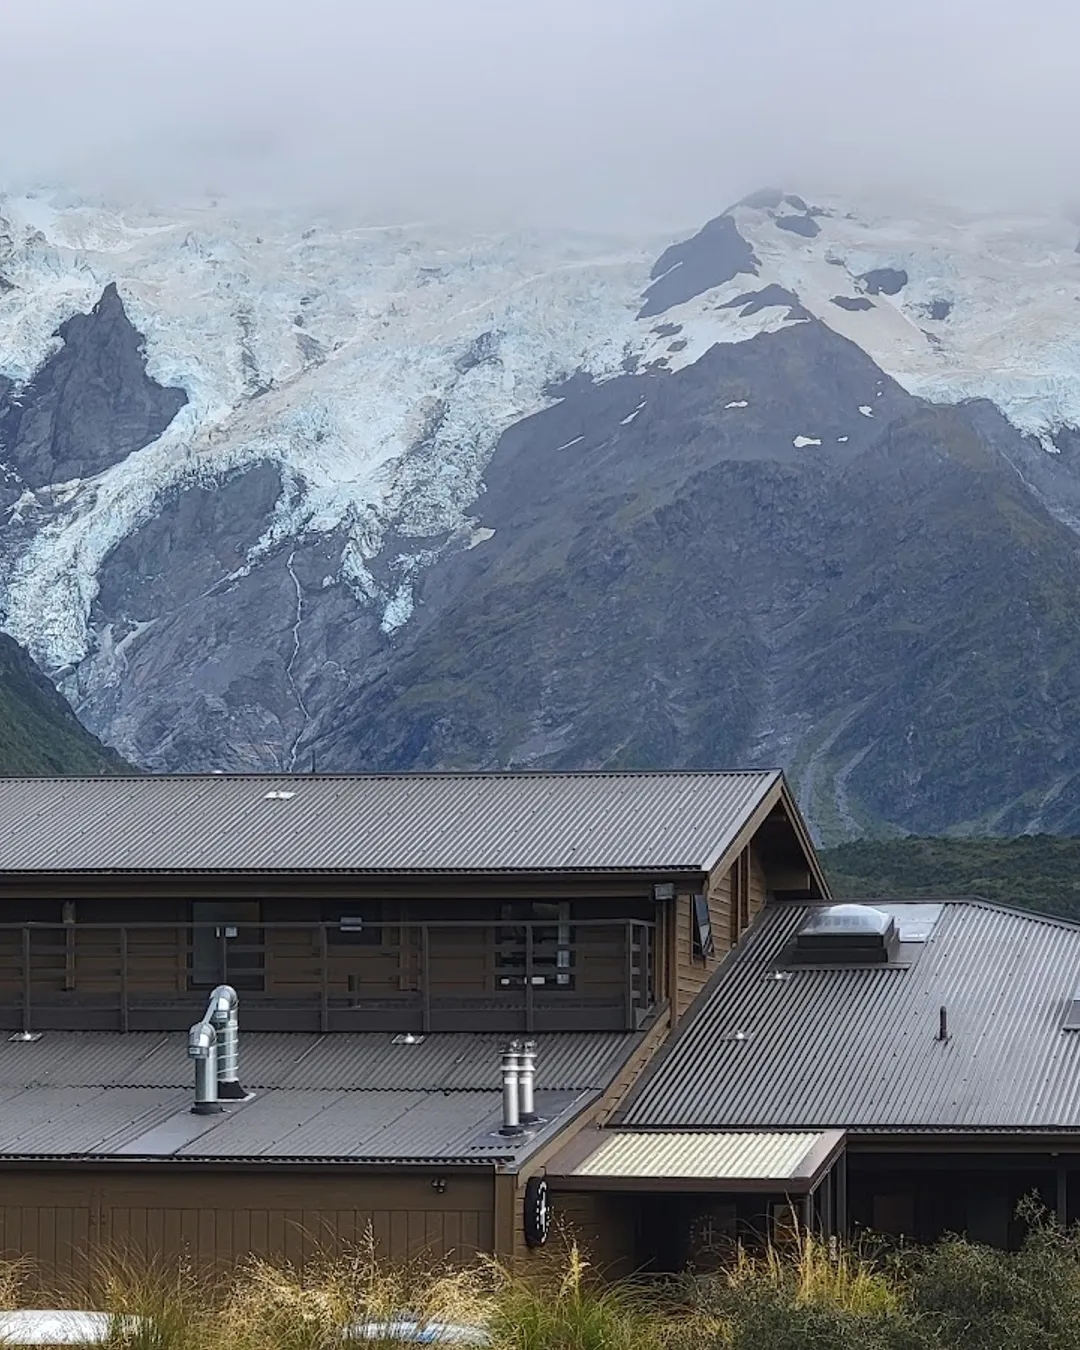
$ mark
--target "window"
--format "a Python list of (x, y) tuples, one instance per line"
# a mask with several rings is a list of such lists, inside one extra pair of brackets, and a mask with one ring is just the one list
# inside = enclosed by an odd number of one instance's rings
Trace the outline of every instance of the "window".
[(532, 928), (532, 985), (543, 987), (572, 988), (574, 979), (573, 932), (570, 921), (570, 906), (568, 902), (506, 902), (501, 908), (502, 925), (496, 931), (496, 960), (497, 982), (500, 987), (520, 986), (525, 983), (528, 951), (527, 924), (537, 925)]
[(704, 894), (695, 894), (693, 898), (694, 916), (694, 927), (693, 936), (695, 954), (705, 960), (713, 955), (715, 950), (708, 899)]
[(326, 903), (322, 908), (322, 922), (330, 926), (326, 929), (328, 946), (358, 945), (381, 946), (383, 930), (380, 925), (382, 914), (381, 902), (372, 900), (346, 901)]

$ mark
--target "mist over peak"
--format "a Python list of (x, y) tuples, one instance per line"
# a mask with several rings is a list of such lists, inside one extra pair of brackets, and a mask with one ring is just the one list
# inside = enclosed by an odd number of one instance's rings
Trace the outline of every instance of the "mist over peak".
[(815, 183), (819, 190), (879, 189), (1042, 208), (1075, 198), (1073, 128), (1080, 119), (1080, 93), (1070, 65), (1080, 38), (1080, 13), (1062, 0), (1037, 0), (1023, 7), (996, 1), (867, 6), (848, 0), (821, 3), (677, 0), (660, 7), (647, 0), (524, 0), (510, 7), (487, 0), (405, 0), (392, 6), (349, 0), (312, 0), (300, 14), (291, 0), (143, 4), (133, 0), (40, 0), (4, 16), (8, 62), (0, 95), (4, 173), (167, 202), (205, 192), (279, 203), (349, 203), (358, 211), (443, 220), (675, 229), (704, 219), (765, 181)]

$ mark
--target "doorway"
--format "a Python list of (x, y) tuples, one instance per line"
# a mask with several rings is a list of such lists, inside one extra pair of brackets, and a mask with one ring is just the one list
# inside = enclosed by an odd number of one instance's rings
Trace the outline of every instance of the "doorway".
[(197, 901), (192, 903), (192, 932), (190, 984), (193, 989), (208, 989), (224, 982), (240, 990), (261, 992), (264, 987), (264, 952), (259, 901)]

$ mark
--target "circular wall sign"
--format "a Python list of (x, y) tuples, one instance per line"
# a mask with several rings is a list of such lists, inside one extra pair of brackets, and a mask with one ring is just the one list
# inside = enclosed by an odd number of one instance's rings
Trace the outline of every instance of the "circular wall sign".
[(530, 1247), (538, 1247), (544, 1245), (548, 1238), (550, 1227), (550, 1212), (547, 1180), (541, 1177), (533, 1177), (527, 1182), (524, 1200), (524, 1227), (526, 1243)]

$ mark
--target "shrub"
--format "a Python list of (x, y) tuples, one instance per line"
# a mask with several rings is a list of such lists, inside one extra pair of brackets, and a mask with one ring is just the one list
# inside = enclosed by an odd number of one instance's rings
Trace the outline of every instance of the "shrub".
[(945, 1240), (913, 1258), (911, 1276), (912, 1306), (936, 1331), (941, 1346), (953, 1350), (1080, 1350), (1080, 1229), (1065, 1230), (1032, 1200), (1023, 1204), (1019, 1213), (1030, 1225), (1020, 1252), (1010, 1253), (960, 1239)]

